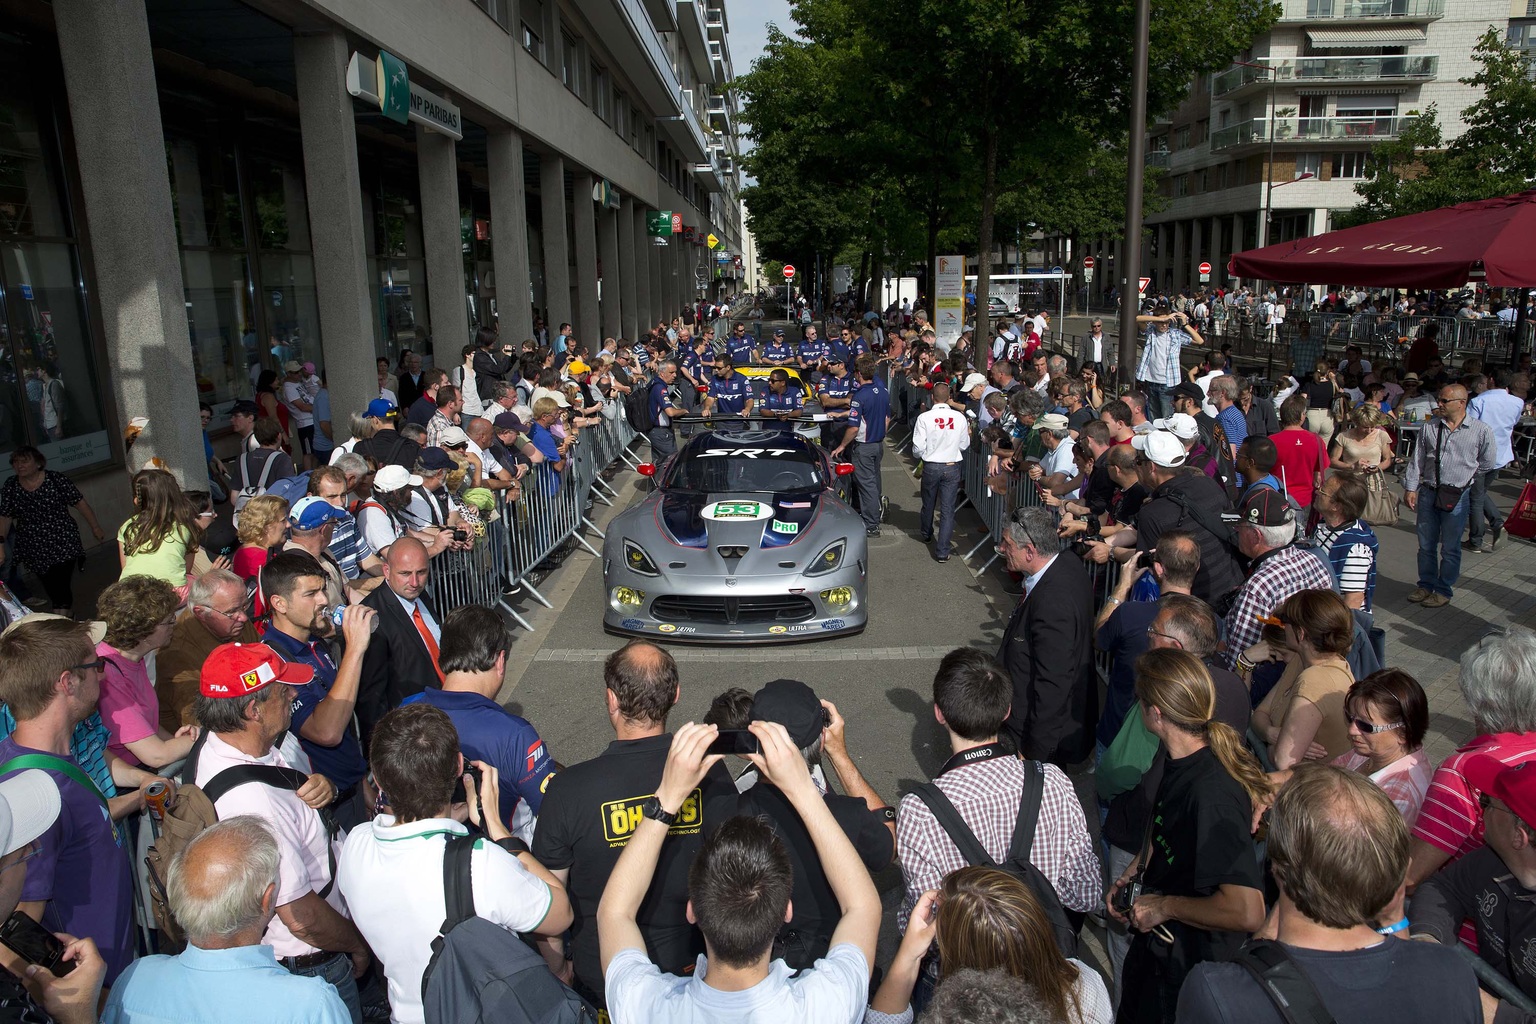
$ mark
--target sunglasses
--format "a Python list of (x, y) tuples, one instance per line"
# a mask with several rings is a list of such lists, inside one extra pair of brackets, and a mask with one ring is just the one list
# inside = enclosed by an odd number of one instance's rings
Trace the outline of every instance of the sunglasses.
[(104, 672), (108, 660), (104, 657), (99, 657), (92, 661), (76, 665), (69, 666), (67, 671), (72, 672), (83, 672), (87, 670), (93, 669), (99, 673)]
[(1352, 724), (1363, 734), (1373, 735), (1403, 728), (1403, 723), (1381, 724), (1373, 723), (1363, 719), (1345, 714), (1346, 725)]

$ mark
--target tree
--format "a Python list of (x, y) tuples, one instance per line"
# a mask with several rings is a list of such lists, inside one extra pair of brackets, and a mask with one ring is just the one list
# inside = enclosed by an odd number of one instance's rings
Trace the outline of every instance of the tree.
[(1354, 187), (1364, 202), (1336, 219), (1337, 226), (1344, 227), (1510, 194), (1529, 188), (1536, 179), (1536, 82), (1530, 80), (1524, 55), (1506, 44), (1492, 27), (1480, 38), (1473, 55), (1481, 69), (1461, 83), (1478, 88), (1480, 98), (1461, 112), (1466, 130), (1450, 143), (1444, 143), (1435, 104), (1404, 125), (1398, 138), (1380, 143), (1370, 151), (1368, 178)]

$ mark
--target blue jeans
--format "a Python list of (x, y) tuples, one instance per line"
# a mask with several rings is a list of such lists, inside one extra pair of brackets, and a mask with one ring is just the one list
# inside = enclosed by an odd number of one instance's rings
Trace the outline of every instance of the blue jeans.
[(1421, 486), (1418, 492), (1417, 506), (1418, 564), (1418, 587), (1449, 597), (1454, 597), (1452, 588), (1459, 576), (1461, 557), (1460, 541), (1469, 514), (1471, 490), (1464, 491), (1453, 510), (1447, 513), (1435, 507), (1436, 488)]
[(1172, 414), (1172, 404), (1170, 394), (1171, 386), (1148, 381), (1141, 381), (1137, 384), (1147, 395), (1145, 414), (1149, 419), (1163, 418)]
[(1469, 541), (1474, 546), (1480, 546), (1487, 529), (1503, 526), (1504, 518), (1490, 492), (1501, 470), (1495, 469), (1474, 476), (1469, 509)]
[(933, 534), (933, 518), (936, 502), (939, 516), (935, 554), (941, 559), (949, 556), (954, 522), (955, 505), (963, 467), (959, 462), (947, 465), (929, 462), (924, 462), (921, 484), (922, 508), (920, 519), (920, 531), (925, 540)]
[(354, 1024), (361, 1024), (362, 1018), (361, 1004), (357, 984), (352, 971), (352, 962), (349, 956), (338, 953), (334, 958), (309, 968), (297, 969), (288, 968), (290, 973), (296, 976), (319, 977), (332, 984), (346, 1006)]

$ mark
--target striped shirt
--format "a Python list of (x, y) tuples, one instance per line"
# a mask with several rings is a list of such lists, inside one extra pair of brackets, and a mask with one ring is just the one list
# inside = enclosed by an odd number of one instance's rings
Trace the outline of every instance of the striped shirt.
[(1165, 332), (1159, 332), (1155, 326), (1149, 326), (1146, 331), (1143, 355), (1136, 374), (1137, 379), (1172, 386), (1179, 384), (1183, 379), (1180, 360), (1180, 351), (1182, 347), (1191, 343), (1193, 339), (1188, 333), (1174, 326)]
[(1364, 610), (1369, 612), (1372, 608), (1377, 571), (1378, 539), (1371, 526), (1360, 519), (1335, 527), (1323, 522), (1316, 528), (1315, 541), (1317, 547), (1326, 552), (1338, 579), (1338, 589), (1342, 594), (1364, 593)]
[(1471, 756), (1489, 754), (1508, 766), (1536, 758), (1536, 733), (1498, 733), (1479, 736), (1461, 747), (1443, 762), (1432, 778), (1419, 817), (1412, 830), (1413, 837), (1425, 841), (1456, 859), (1484, 845), (1483, 820), (1477, 792), (1462, 773), (1462, 767)]
[[(1369, 776), (1371, 780), (1382, 790), (1399, 810), (1409, 828), (1413, 827), (1419, 816), (1430, 781), (1432, 767), (1422, 748), (1404, 756)], [(1333, 759), (1330, 763), (1353, 773), (1368, 759), (1351, 749)]]

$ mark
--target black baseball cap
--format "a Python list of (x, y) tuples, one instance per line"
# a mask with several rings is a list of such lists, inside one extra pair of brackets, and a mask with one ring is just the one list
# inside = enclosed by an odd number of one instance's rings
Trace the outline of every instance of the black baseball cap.
[(248, 400), (238, 400), (231, 407), (229, 415), (240, 415), (257, 416), (259, 411), (255, 402)]
[(522, 420), (513, 412), (504, 412), (497, 415), (493, 421), (493, 427), (497, 430), (510, 430), (518, 432), (525, 432), (526, 428)]
[(1222, 518), (1226, 521), (1262, 527), (1275, 527), (1292, 524), (1295, 520), (1294, 510), (1284, 496), (1272, 488), (1266, 486), (1254, 489), (1242, 503), (1237, 511), (1232, 513), (1223, 513)]
[(779, 327), (777, 327), (772, 330), (772, 335), (776, 337), (783, 337), (786, 333), (784, 329)]
[(1203, 403), (1206, 397), (1205, 393), (1196, 383), (1184, 381), (1170, 389), (1170, 397), (1185, 397), (1191, 399), (1197, 403)]
[(808, 747), (819, 738), (827, 722), (827, 716), (814, 691), (806, 683), (788, 679), (777, 679), (768, 683), (755, 694), (752, 709), (752, 720), (776, 722), (784, 726), (792, 742), (799, 748)]

